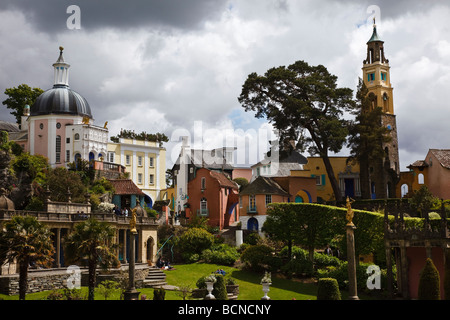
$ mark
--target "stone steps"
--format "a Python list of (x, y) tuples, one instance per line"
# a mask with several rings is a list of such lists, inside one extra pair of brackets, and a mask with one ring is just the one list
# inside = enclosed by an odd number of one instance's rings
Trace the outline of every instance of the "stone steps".
[(158, 268), (154, 267), (151, 267), (146, 277), (143, 281), (143, 283), (144, 287), (149, 288), (161, 287), (167, 285), (166, 279), (166, 275), (163, 271)]

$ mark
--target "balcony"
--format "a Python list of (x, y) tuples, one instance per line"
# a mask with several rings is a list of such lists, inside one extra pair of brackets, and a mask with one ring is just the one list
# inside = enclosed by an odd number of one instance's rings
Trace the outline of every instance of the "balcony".
[(252, 205), (254, 206), (248, 206), (247, 209), (247, 214), (257, 214), (257, 209), (256, 205)]
[(197, 216), (200, 216), (205, 217), (209, 216), (209, 209), (198, 209), (197, 212)]

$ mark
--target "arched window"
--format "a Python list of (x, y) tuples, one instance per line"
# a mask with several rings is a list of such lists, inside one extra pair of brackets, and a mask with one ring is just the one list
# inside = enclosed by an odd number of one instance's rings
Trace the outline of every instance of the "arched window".
[(80, 136), (79, 133), (76, 133), (74, 136), (74, 140), (80, 140)]
[(418, 176), (418, 183), (420, 184), (424, 184), (424, 176), (421, 172)]
[(409, 190), (409, 188), (407, 184), (403, 184), (401, 187), (401, 196), (402, 198), (408, 194)]

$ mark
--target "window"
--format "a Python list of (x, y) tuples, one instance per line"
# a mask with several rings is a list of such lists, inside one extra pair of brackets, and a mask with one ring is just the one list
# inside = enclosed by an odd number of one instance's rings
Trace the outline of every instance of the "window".
[(131, 159), (130, 155), (126, 155), (126, 165), (130, 165), (131, 162), (130, 157)]
[(66, 138), (66, 143), (70, 143), (70, 138)]
[(369, 83), (370, 81), (374, 81), (375, 79), (375, 73), (369, 73), (368, 75), (368, 79)]
[(256, 211), (256, 202), (255, 195), (249, 195), (249, 211)]
[(418, 183), (420, 184), (424, 184), (424, 176), (421, 172), (418, 176)]
[(149, 182), (152, 186), (154, 183), (154, 175), (152, 174), (150, 174), (149, 178)]
[(271, 202), (272, 204), (272, 195), (267, 195), (265, 196), (265, 200), (266, 208)]
[(204, 216), (208, 215), (207, 202), (208, 201), (204, 198), (202, 198), (200, 202), (200, 215)]
[(61, 150), (61, 137), (62, 136), (58, 135), (56, 137), (56, 144), (55, 148), (56, 156), (56, 163), (60, 163), (61, 159), (61, 154), (60, 156)]
[(242, 208), (243, 207), (242, 196), (240, 196), (239, 199), (239, 207)]
[(258, 167), (256, 172), (256, 176), (259, 177), (260, 175), (260, 168)]
[(319, 185), (320, 187), (321, 183), (321, 177), (319, 176), (314, 177), (316, 178), (316, 185)]
[(202, 191), (204, 189), (206, 189), (206, 179), (207, 178), (203, 177), (201, 179), (201, 187)]
[(138, 184), (142, 184), (142, 173), (138, 173)]
[(61, 123), (58, 122), (56, 125), (56, 128), (59, 129), (61, 128)]
[(70, 150), (66, 150), (66, 162), (70, 162)]
[(152, 157), (149, 158), (150, 167), (154, 167), (154, 158)]
[(138, 166), (142, 166), (142, 156), (138, 156)]
[(108, 157), (107, 155), (108, 159), (107, 157), (108, 160), (106, 161), (113, 163), (114, 163), (115, 153), (113, 152), (108, 152)]
[(79, 139), (80, 141), (80, 137), (79, 133), (76, 133), (74, 136), (74, 140), (78, 141)]
[(381, 72), (381, 79), (382, 81), (386, 81), (387, 79), (387, 74), (383, 72)]

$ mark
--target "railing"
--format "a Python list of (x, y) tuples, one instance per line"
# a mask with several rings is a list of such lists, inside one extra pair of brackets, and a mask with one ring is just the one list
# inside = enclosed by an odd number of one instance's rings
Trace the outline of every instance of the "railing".
[(247, 213), (252, 214), (257, 214), (257, 209), (256, 205), (252, 206), (248, 206), (247, 209)]
[[(85, 220), (89, 219), (91, 216), (97, 220), (105, 222), (114, 222), (122, 224), (129, 224), (130, 220), (130, 217), (123, 216), (119, 216), (111, 213), (101, 213), (97, 212), (93, 213), (54, 213), (35, 211), (6, 210), (5, 210), (0, 210), (0, 221), (5, 220), (9, 220), (13, 217), (18, 215), (23, 216), (31, 216), (36, 217), (38, 221), (47, 222), (73, 222)], [(138, 216), (136, 219), (137, 224), (157, 224), (156, 219), (152, 217), (148, 217)]]
[(209, 209), (198, 209), (197, 211), (197, 215), (204, 216), (209, 216)]

